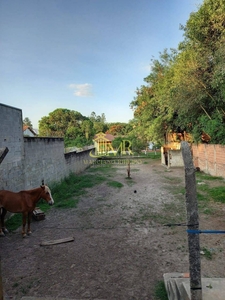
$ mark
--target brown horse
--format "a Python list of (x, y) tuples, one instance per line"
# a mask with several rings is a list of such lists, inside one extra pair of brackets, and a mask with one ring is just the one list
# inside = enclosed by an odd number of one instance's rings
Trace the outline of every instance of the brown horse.
[(7, 211), (14, 213), (22, 213), (23, 217), (22, 228), (22, 234), (24, 238), (26, 235), (25, 229), (26, 225), (26, 218), (28, 221), (27, 234), (31, 234), (30, 225), (32, 213), (35, 209), (37, 202), (42, 198), (47, 201), (49, 205), (53, 205), (54, 201), (52, 197), (51, 192), (48, 186), (43, 184), (39, 187), (31, 190), (21, 191), (17, 193), (5, 190), (0, 190), (0, 203), (1, 217), (0, 232), (0, 236), (4, 236), (8, 231), (5, 227), (4, 220)]

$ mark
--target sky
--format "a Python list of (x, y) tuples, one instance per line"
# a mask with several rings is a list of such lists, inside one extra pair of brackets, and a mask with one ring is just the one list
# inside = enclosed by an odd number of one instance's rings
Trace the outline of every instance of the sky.
[(130, 105), (136, 95), (135, 90), (145, 83), (143, 79), (151, 73), (151, 60), (159, 58), (159, 53), (165, 49), (176, 48), (183, 39), (183, 31), (179, 29), (180, 24), (185, 25), (191, 12), (197, 11), (203, 0), (0, 0), (0, 103), (22, 109), (23, 119), (29, 117), (34, 128), (38, 128), (38, 122), (42, 117), (47, 116), (57, 108), (64, 108), (80, 112), (84, 116), (89, 117), (93, 111), (98, 115), (105, 114), (107, 122), (127, 122), (134, 117)]

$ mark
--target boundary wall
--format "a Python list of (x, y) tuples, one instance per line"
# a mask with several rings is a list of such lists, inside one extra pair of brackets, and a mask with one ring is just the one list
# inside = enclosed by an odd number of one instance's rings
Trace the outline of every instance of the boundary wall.
[(220, 176), (224, 178), (225, 178), (225, 145), (211, 144), (193, 144), (191, 147), (193, 158), (193, 160), (195, 167), (199, 167), (201, 171), (202, 171), (213, 176)]
[(17, 192), (21, 190), (34, 188), (40, 185), (43, 180), (48, 185), (54, 182), (58, 182), (67, 176), (72, 172), (77, 174), (83, 171), (93, 163), (97, 159), (90, 156), (90, 152), (93, 148), (78, 152), (74, 151), (74, 152), (65, 153), (63, 138), (43, 137), (24, 137), (22, 125), (23, 123), (22, 110), (17, 108), (11, 107), (0, 103), (0, 148), (8, 147), (9, 151), (0, 166), (0, 190), (5, 189)]

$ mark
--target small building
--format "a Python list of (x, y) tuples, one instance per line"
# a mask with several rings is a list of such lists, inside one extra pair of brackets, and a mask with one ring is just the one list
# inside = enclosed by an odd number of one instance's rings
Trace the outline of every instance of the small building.
[(95, 135), (93, 140), (95, 148), (96, 154), (101, 154), (99, 155), (106, 154), (106, 156), (109, 151), (114, 151), (113, 147), (112, 146), (112, 141), (113, 141), (115, 137), (112, 135), (107, 133), (107, 134), (101, 132)]
[(30, 127), (26, 125), (23, 125), (23, 135), (27, 137), (33, 137), (37, 136), (37, 133), (34, 131), (35, 130)]

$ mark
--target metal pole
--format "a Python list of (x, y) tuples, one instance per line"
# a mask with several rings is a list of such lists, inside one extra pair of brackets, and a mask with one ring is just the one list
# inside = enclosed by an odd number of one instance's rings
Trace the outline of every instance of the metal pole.
[[(187, 219), (188, 229), (192, 229), (199, 230), (199, 223), (198, 208), (196, 187), (195, 170), (193, 163), (190, 147), (186, 141), (182, 141), (181, 144), (182, 153), (184, 164), (185, 169), (186, 201)], [(188, 233), (189, 258), (190, 283), (191, 300), (202, 300), (201, 270), (200, 252), (200, 248), (199, 233)]]

